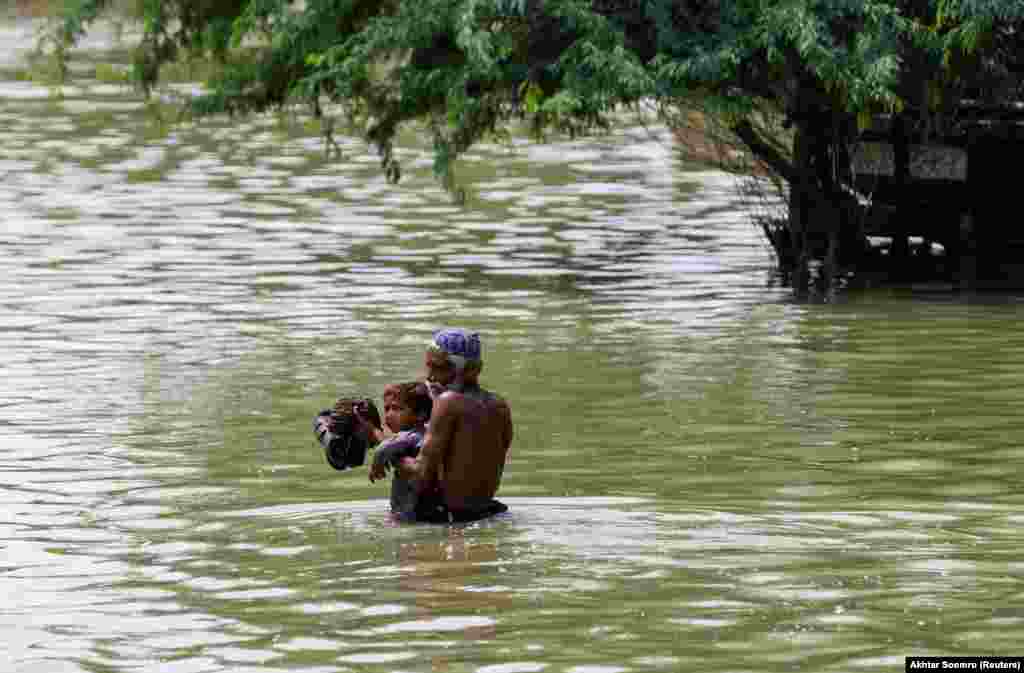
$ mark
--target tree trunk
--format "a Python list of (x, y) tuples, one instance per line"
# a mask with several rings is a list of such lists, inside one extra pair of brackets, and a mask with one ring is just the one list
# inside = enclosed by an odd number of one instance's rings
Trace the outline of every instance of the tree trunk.
[[(902, 115), (896, 115), (892, 124), (891, 138), (894, 155), (894, 175), (898, 189), (901, 195), (906, 193), (906, 186), (909, 181), (909, 166), (910, 158), (908, 138), (905, 119)], [(890, 257), (897, 265), (904, 266), (909, 258), (909, 243), (907, 234), (904, 230), (903, 223), (904, 219), (910, 215), (904, 207), (900, 206), (897, 210), (896, 217), (896, 230), (893, 234), (890, 250)]]
[(849, 116), (826, 105), (812, 82), (803, 81), (789, 109), (789, 120), (793, 126), (792, 157), (784, 157), (760, 138), (749, 123), (740, 122), (731, 128), (756, 157), (786, 181), (789, 187), (787, 221), (778, 229), (766, 228), (766, 233), (778, 256), (780, 268), (791, 271), (791, 283), (797, 292), (807, 291), (811, 280), (811, 260), (819, 260), (823, 263), (820, 281), (829, 286), (840, 276), (841, 265), (865, 246), (860, 224), (860, 206), (854, 193), (848, 188), (853, 181), (848, 143), (854, 127)]
[(811, 223), (814, 188), (811, 143), (803, 121), (799, 121), (796, 125), (794, 136), (793, 153), (794, 174), (790, 186), (789, 209), (789, 224), (792, 247), (792, 258), (795, 262), (793, 281), (794, 288), (799, 292), (806, 291), (810, 279), (809, 266), (810, 256), (808, 230)]

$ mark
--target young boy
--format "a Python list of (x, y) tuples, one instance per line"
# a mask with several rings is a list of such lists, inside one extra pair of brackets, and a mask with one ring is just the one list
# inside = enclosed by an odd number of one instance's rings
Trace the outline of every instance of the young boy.
[[(386, 387), (384, 395), (384, 423), (397, 434), (387, 439), (376, 448), (369, 475), (371, 482), (384, 478), (389, 468), (397, 467), (403, 457), (417, 457), (426, 431), (425, 427), (432, 410), (432, 399), (428, 388), (423, 382), (411, 382)], [(414, 517), (417, 501), (417, 491), (414, 483), (400, 477), (396, 470), (393, 478), (390, 499), (392, 513), (400, 519)]]

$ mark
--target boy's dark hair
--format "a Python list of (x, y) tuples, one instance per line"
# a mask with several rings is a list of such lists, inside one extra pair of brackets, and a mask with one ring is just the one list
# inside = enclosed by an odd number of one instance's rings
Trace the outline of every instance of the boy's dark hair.
[(397, 393), (400, 403), (404, 406), (408, 406), (419, 417), (429, 418), (432, 412), (432, 399), (425, 383), (418, 382), (399, 383)]

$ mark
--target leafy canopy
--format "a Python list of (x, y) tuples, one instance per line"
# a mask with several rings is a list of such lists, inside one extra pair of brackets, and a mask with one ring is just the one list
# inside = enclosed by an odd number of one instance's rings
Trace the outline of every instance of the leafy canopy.
[[(951, 103), (965, 97), (997, 101), (1024, 95), (1024, 0), (303, 0), (140, 0), (145, 32), (135, 65), (135, 78), (147, 88), (157, 80), (160, 64), (185, 54), (208, 53), (224, 61), (223, 73), (210, 83), (210, 93), (192, 102), (197, 113), (240, 112), (293, 102), (308, 103), (320, 114), (323, 104), (333, 104), (378, 147), (390, 178), (399, 178), (390, 145), (399, 125), (414, 120), (425, 122), (434, 138), (437, 175), (453, 189), (452, 162), (486, 134), (500, 134), (512, 120), (528, 120), (538, 135), (548, 128), (575, 134), (606, 126), (611, 113), (621, 106), (649, 99), (670, 114), (697, 98), (714, 104), (729, 124), (738, 125), (768, 105), (798, 117), (807, 106), (832, 114), (860, 117), (889, 110), (920, 118), (951, 112)], [(61, 43), (70, 44), (101, 11), (108, 0), (69, 0), (61, 29)], [(761, 140), (771, 145), (770, 130), (761, 130)], [(763, 149), (753, 137), (755, 153)]]

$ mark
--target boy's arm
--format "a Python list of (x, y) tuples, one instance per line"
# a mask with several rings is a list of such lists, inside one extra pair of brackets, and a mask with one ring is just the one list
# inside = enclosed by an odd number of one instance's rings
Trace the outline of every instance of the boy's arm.
[(374, 462), (385, 464), (397, 464), (400, 458), (404, 456), (414, 456), (417, 451), (418, 438), (414, 435), (408, 434), (404, 434), (395, 436), (387, 440), (375, 449)]
[(379, 445), (374, 451), (373, 464), (382, 466), (394, 463), (399, 457), (403, 453), (400, 447), (401, 442), (394, 439), (390, 439)]
[(386, 476), (388, 466), (397, 466), (402, 456), (413, 455), (418, 439), (413, 435), (401, 434), (387, 440), (375, 449), (373, 460), (370, 467), (370, 478), (371, 482)]

